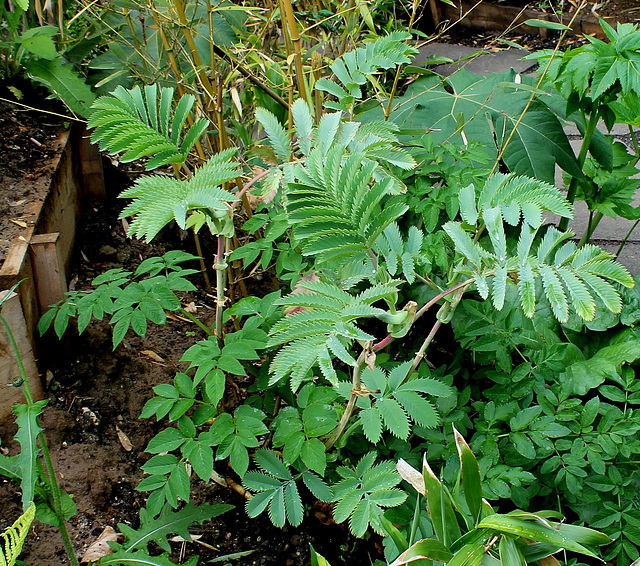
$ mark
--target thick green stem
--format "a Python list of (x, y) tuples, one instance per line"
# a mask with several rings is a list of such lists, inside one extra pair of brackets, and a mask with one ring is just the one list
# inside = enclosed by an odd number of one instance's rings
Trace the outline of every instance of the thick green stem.
[(603, 213), (599, 211), (593, 212), (595, 211), (590, 211), (588, 224), (587, 228), (584, 233), (578, 244), (578, 248), (584, 246), (590, 239), (603, 217)]
[(328, 451), (338, 440), (346, 428), (354, 410), (361, 384), (361, 375), (365, 365), (368, 354), (372, 351), (370, 344), (363, 349), (358, 358), (352, 374), (352, 385), (351, 394), (348, 402), (339, 424), (325, 444)]
[[(47, 470), (54, 506), (54, 511), (59, 523), (59, 529), (70, 561), (73, 566), (78, 566), (79, 564), (67, 530), (62, 509), (60, 490), (52, 460), (51, 459), (44, 433), (40, 431), (38, 438)], [(29, 379), (26, 373), (19, 350), (12, 331), (4, 317), (0, 313), (0, 321), (4, 326), (8, 336), (18, 364), (22, 383), (22, 389), (28, 405), (32, 405), (34, 401), (33, 395), (30, 388)]]
[[(599, 118), (599, 113), (596, 109), (589, 119), (586, 127), (583, 142), (578, 157), (578, 163), (581, 169), (583, 167), (592, 139), (596, 129)], [(567, 200), (572, 204), (574, 203), (579, 181), (577, 177), (572, 177), (569, 186), (567, 196)], [(559, 230), (566, 231), (568, 227), (569, 219), (567, 218), (562, 218), (558, 226)]]
[(225, 302), (225, 285), (227, 265), (225, 259), (225, 237), (219, 234), (216, 258), (216, 263), (214, 267), (216, 271), (216, 318), (215, 331), (220, 347), (222, 347), (224, 338), (223, 329), (223, 317)]

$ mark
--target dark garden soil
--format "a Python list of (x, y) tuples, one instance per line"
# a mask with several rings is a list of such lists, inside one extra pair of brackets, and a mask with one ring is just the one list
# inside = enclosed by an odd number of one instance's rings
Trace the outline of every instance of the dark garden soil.
[[(45, 341), (42, 355), (46, 360), (46, 397), (50, 400), (41, 419), (61, 485), (74, 496), (78, 512), (69, 522), (71, 540), (80, 556), (105, 527), (124, 523), (137, 527), (139, 507), (144, 505), (145, 494), (134, 490), (144, 475), (140, 468), (150, 456), (144, 453), (144, 447), (159, 429), (156, 422), (138, 418), (155, 385), (172, 381), (178, 368), (187, 369), (178, 361), (183, 351), (203, 336), (197, 327), (186, 319), (171, 317), (166, 326), (152, 326), (144, 339), (130, 332), (116, 351), (112, 352), (110, 327), (104, 322), (93, 323), (81, 337), (70, 331), (61, 344), (50, 336)], [(350, 536), (346, 527), (327, 523), (328, 509), (312, 509), (313, 501), (307, 500), (307, 508), (312, 510), (299, 528), (274, 528), (266, 515), (253, 520), (246, 515), (243, 496), (228, 488), (193, 480), (192, 485), (195, 503), (231, 503), (235, 509), (206, 524), (192, 529), (208, 547), (195, 543), (172, 543), (174, 562), (197, 553), (201, 564), (226, 554), (250, 552), (247, 556), (231, 560), (233, 565), (309, 565), (309, 542), (335, 566), (348, 560), (351, 565), (369, 564), (377, 558), (376, 540), (360, 541)], [(122, 223), (117, 217), (122, 205), (114, 197), (128, 182), (126, 175), (108, 168), (107, 186), (111, 197), (106, 203), (85, 202), (84, 229), (79, 233), (74, 277), (71, 286), (80, 289), (88, 288), (92, 279), (106, 270), (118, 267), (133, 271), (142, 259), (165, 252), (180, 245), (179, 238), (172, 239), (170, 234), (159, 244), (148, 245), (126, 238)], [(62, 542), (56, 529), (36, 521), (21, 557), (29, 566), (51, 566), (68, 564)], [(3, 509), (0, 519), (0, 531), (12, 523), (21, 513), (20, 491), (16, 484), (0, 478), (0, 499)], [(183, 296), (183, 305), (193, 304), (199, 317), (207, 321), (211, 317), (213, 300), (203, 292)], [(17, 428), (10, 422), (0, 425), (1, 450), (14, 455), (20, 448), (11, 440)], [(225, 464), (217, 464), (217, 471), (223, 477), (232, 474)], [(230, 393), (229, 399), (241, 400), (245, 392), (241, 389)]]
[[(58, 136), (63, 126), (64, 119), (56, 115), (33, 111), (23, 106), (0, 101), (0, 267), (4, 261), (11, 241), (36, 220), (31, 204), (44, 198), (48, 183), (38, 180), (47, 179), (52, 170), (52, 162), (59, 150)], [(33, 105), (53, 112), (61, 109), (58, 104), (39, 100)], [(7, 99), (14, 99), (14, 95), (5, 88), (0, 88), (0, 97)], [(27, 106), (34, 103), (28, 99), (21, 102)]]

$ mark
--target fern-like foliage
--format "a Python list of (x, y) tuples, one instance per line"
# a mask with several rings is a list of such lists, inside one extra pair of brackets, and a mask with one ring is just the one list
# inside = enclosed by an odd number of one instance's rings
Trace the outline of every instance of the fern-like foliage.
[[(368, 182), (373, 180), (384, 185), (393, 194), (401, 192), (406, 187), (388, 169), (389, 164), (405, 169), (413, 169), (416, 164), (412, 156), (398, 144), (398, 126), (389, 122), (373, 122), (365, 124), (345, 121), (340, 112), (324, 114), (318, 125), (314, 126), (313, 118), (305, 101), (299, 98), (291, 107), (294, 125), (293, 140), (277, 118), (267, 110), (260, 108), (256, 111), (256, 118), (264, 129), (273, 152), (272, 160), (282, 164), (271, 170), (262, 184), (263, 195), (272, 199), (281, 188), (287, 189), (289, 183), (300, 182), (315, 187), (326, 188), (330, 186), (333, 194), (340, 190), (334, 183), (354, 180), (348, 176), (340, 177), (341, 169), (351, 155), (350, 167), (356, 167), (356, 157), (360, 158), (362, 167), (370, 170)], [(299, 156), (305, 158), (305, 166), (295, 160)], [(325, 163), (331, 151), (332, 162)], [(356, 174), (351, 170), (350, 175)]]
[(377, 444), (381, 439), (383, 430), (387, 430), (400, 439), (406, 440), (409, 434), (411, 421), (422, 427), (431, 428), (439, 425), (439, 416), (431, 401), (423, 396), (425, 394), (433, 396), (444, 397), (451, 395), (452, 391), (450, 387), (437, 380), (429, 378), (418, 378), (404, 381), (413, 362), (409, 361), (396, 367), (388, 374), (380, 368), (366, 369), (362, 375), (362, 380), (371, 398), (363, 398), (362, 402), (369, 405), (358, 414), (365, 435), (370, 442)]
[(173, 104), (174, 89), (170, 88), (159, 88), (156, 84), (147, 86), (142, 89), (138, 86), (128, 90), (120, 86), (109, 95), (98, 98), (91, 107), (92, 112), (88, 121), (88, 128), (95, 128), (91, 138), (94, 143), (99, 143), (102, 150), (115, 154), (124, 153), (121, 158), (121, 162), (129, 162), (143, 157), (152, 156), (146, 164), (147, 171), (164, 165), (184, 163), (190, 151), (201, 136), (206, 132), (209, 121), (203, 118), (197, 119), (182, 137), (182, 133), (195, 101), (195, 97), (191, 95), (183, 95), (174, 109)]
[[(243, 479), (244, 485), (255, 493), (253, 497), (247, 501), (246, 509), (249, 516), (255, 517), (267, 509), (272, 523), (279, 527), (283, 527), (287, 521), (294, 526), (300, 525), (304, 516), (302, 502), (296, 481), (290, 470), (274, 452), (267, 450), (260, 450), (255, 453), (255, 460), (261, 471), (249, 471)], [(304, 471), (300, 476), (309, 490), (319, 499), (323, 501), (330, 501), (333, 497), (332, 491), (319, 476), (309, 471)]]
[(416, 279), (416, 267), (423, 263), (423, 253), (422, 249), (424, 238), (423, 232), (415, 226), (410, 226), (406, 240), (404, 240), (397, 223), (393, 222), (386, 227), (384, 231), (375, 242), (374, 250), (384, 259), (386, 268), (390, 275), (402, 274), (411, 285)]
[(335, 506), (334, 511), (334, 518), (338, 524), (348, 519), (351, 531), (358, 537), (362, 537), (370, 526), (378, 533), (383, 533), (381, 519), (384, 507), (392, 507), (402, 504), (408, 495), (396, 487), (402, 480), (396, 471), (394, 462), (388, 461), (375, 464), (376, 452), (370, 452), (362, 458), (354, 468), (340, 466), (337, 471), (343, 479), (333, 486)]
[[(629, 287), (634, 285), (632, 277), (623, 266), (615, 262), (612, 255), (593, 245), (577, 248), (573, 242), (567, 242), (573, 235), (550, 227), (542, 239), (535, 238), (542, 225), (542, 212), (547, 211), (566, 217), (570, 215), (570, 205), (555, 187), (529, 178), (504, 175), (496, 175), (489, 179), (476, 198), (476, 190), (472, 185), (460, 192), (460, 212), (465, 223), (448, 222), (444, 228), (465, 260), (459, 271), (470, 273), (482, 298), (491, 297), (496, 309), (501, 310), (504, 304), (507, 285), (516, 283), (524, 313), (530, 318), (534, 315), (537, 302), (537, 281), (541, 281), (543, 294), (549, 302), (555, 317), (561, 322), (567, 322), (571, 309), (586, 321), (593, 320), (596, 312), (596, 296), (611, 312), (621, 312), (622, 302), (614, 283)], [(516, 250), (508, 250), (505, 225), (522, 225)], [(478, 236), (486, 230), (488, 237), (478, 242)]]
[(375, 285), (354, 296), (337, 286), (320, 281), (300, 281), (298, 291), (278, 300), (277, 303), (290, 309), (290, 313), (277, 322), (271, 329), (268, 347), (285, 345), (274, 358), (270, 366), (272, 385), (290, 374), (292, 390), (296, 391), (314, 366), (318, 365), (323, 374), (333, 385), (337, 385), (337, 375), (332, 362), (334, 356), (348, 365), (355, 366), (356, 361), (348, 350), (353, 340), (369, 341), (375, 338), (357, 326), (354, 321), (358, 319), (376, 317), (388, 323), (401, 323), (407, 315), (406, 311), (393, 314), (372, 305), (379, 300), (394, 300), (399, 281)]
[(9, 527), (4, 532), (0, 534), (0, 566), (14, 566), (23, 546), (31, 525), (35, 517), (36, 505), (32, 502), (23, 514)]
[(318, 80), (315, 87), (334, 96), (338, 100), (325, 102), (326, 108), (347, 112), (351, 111), (355, 102), (362, 99), (363, 95), (361, 87), (366, 84), (369, 78), (383, 70), (391, 69), (403, 64), (410, 63), (417, 50), (404, 42), (411, 40), (411, 33), (396, 31), (388, 35), (349, 52), (337, 59), (330, 67), (338, 82), (324, 78)]
[(230, 149), (215, 155), (186, 180), (157, 175), (149, 175), (138, 179), (134, 185), (121, 193), (120, 197), (135, 199), (121, 212), (121, 218), (136, 216), (130, 226), (130, 233), (140, 238), (146, 238), (147, 242), (155, 237), (162, 227), (174, 219), (183, 230), (192, 224), (187, 217), (188, 213), (196, 211), (201, 213), (198, 222), (206, 222), (213, 233), (230, 237), (233, 233), (233, 223), (229, 204), (239, 199), (219, 186), (238, 176), (237, 165), (230, 160), (236, 150)]
[[(317, 127), (313, 125), (313, 120), (305, 101), (299, 100), (292, 107), (298, 148), (292, 147), (288, 134), (275, 117), (265, 110), (259, 109), (256, 116), (264, 128), (275, 154), (285, 164), (272, 171), (264, 186), (270, 193), (283, 186), (285, 190), (285, 205), (289, 222), (293, 227), (293, 235), (301, 245), (303, 254), (317, 257), (319, 262), (341, 264), (343, 256), (362, 260), (373, 253), (374, 243), (386, 228), (406, 211), (407, 207), (402, 198), (394, 198), (405, 186), (381, 164), (391, 164), (407, 170), (415, 167), (415, 162), (409, 154), (398, 146), (397, 127), (391, 123), (375, 122), (364, 125), (343, 120), (340, 113), (325, 114)], [(305, 161), (290, 162), (296, 148), (300, 151)]]

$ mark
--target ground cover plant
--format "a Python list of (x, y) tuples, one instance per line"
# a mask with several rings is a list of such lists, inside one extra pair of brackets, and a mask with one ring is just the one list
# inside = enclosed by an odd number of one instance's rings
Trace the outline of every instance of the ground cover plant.
[[(182, 307), (179, 294), (192, 290), (197, 257), (180, 249), (144, 261), (134, 272), (113, 269), (95, 279), (93, 293), (73, 292), (40, 321), (62, 335), (74, 318), (81, 333), (93, 318), (111, 320), (115, 348), (130, 330), (144, 336), (150, 323), (163, 324), (172, 310), (191, 318), (208, 336), (183, 352), (185, 367), (172, 382), (156, 386), (141, 415), (165, 426), (147, 445), (146, 478), (137, 488), (149, 494), (139, 531), (121, 527), (126, 539), (99, 564), (170, 564), (167, 556), (150, 556), (146, 544), (154, 540), (166, 551), (170, 531), (188, 538), (187, 527), (225, 509), (190, 504), (191, 481), (227, 476), (246, 490), (248, 516), (267, 514), (274, 525), (300, 524), (310, 500), (332, 503), (334, 521), (347, 523), (356, 536), (384, 535), (385, 561), (399, 564), (428, 559), (451, 564), (535, 562), (564, 550), (592, 555), (612, 537), (602, 556), (623, 565), (637, 559), (640, 541), (637, 478), (639, 384), (632, 365), (640, 356), (638, 297), (633, 277), (609, 254), (589, 242), (594, 225), (577, 241), (565, 230), (575, 197), (588, 199), (595, 224), (599, 214), (637, 214), (631, 204), (637, 155), (594, 130), (599, 115), (620, 121), (631, 114), (636, 94), (625, 73), (629, 53), (612, 50), (607, 85), (593, 85), (603, 61), (589, 49), (609, 49), (595, 42), (573, 53), (543, 55), (540, 78), (530, 79), (510, 73), (482, 78), (463, 71), (447, 79), (430, 72), (418, 79), (405, 70), (415, 52), (408, 32), (396, 31), (362, 43), (332, 61), (325, 77), (314, 76), (313, 57), (304, 65), (295, 27), (287, 23), (293, 46), (289, 102), (258, 86), (268, 104), (255, 108), (256, 138), (235, 124), (238, 141), (222, 127), (234, 104), (204, 115), (202, 96), (160, 84), (122, 85), (94, 102), (89, 122), (94, 141), (122, 161), (144, 160), (147, 171), (121, 197), (132, 199), (123, 210), (131, 235), (150, 241), (171, 222), (201, 238), (213, 238), (213, 253), (198, 252), (215, 271), (216, 320), (207, 326)], [(271, 273), (281, 288), (229, 304), (229, 286), (242, 287), (232, 264)], [(573, 119), (586, 131), (582, 149), (576, 158), (561, 126)], [(635, 54), (638, 30), (623, 26), (606, 32)], [(577, 80), (567, 81), (572, 56), (595, 62)], [(241, 404), (228, 404), (225, 393), (240, 379), (249, 384)], [(551, 183), (556, 163), (567, 173), (568, 198)], [(564, 515), (607, 533), (556, 522)], [(616, 110), (613, 118), (600, 98), (605, 92)], [(558, 228), (544, 221), (548, 212), (561, 217)], [(257, 208), (250, 207), (248, 193), (261, 198)], [(483, 498), (501, 500), (495, 511)], [(25, 487), (25, 473), (13, 474)], [(521, 538), (538, 541), (526, 548)], [(555, 91), (553, 84), (574, 86)]]

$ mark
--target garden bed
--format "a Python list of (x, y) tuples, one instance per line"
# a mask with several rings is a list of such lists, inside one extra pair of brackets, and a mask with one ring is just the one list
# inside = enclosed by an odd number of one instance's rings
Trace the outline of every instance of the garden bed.
[[(153, 395), (152, 386), (171, 382), (180, 365), (180, 352), (204, 335), (195, 325), (179, 317), (170, 317), (166, 326), (151, 325), (147, 337), (141, 338), (130, 332), (116, 351), (112, 353), (110, 325), (93, 322), (80, 338), (70, 331), (65, 349), (70, 355), (52, 357), (47, 369), (48, 385), (45, 396), (50, 400), (41, 420), (62, 486), (73, 495), (79, 512), (70, 520), (70, 535), (79, 556), (106, 526), (115, 527), (120, 522), (137, 527), (139, 508), (144, 505), (146, 494), (134, 490), (145, 475), (140, 468), (150, 457), (143, 449), (159, 428), (153, 421), (139, 419), (143, 405)], [(199, 555), (201, 564), (220, 556), (239, 552), (248, 554), (232, 560), (233, 566), (305, 566), (309, 564), (309, 542), (335, 564), (340, 564), (338, 557), (352, 554), (351, 564), (355, 566), (369, 564), (377, 557), (376, 540), (362, 541), (350, 535), (346, 525), (320, 524), (331, 520), (326, 509), (317, 508), (299, 528), (277, 529), (266, 516), (249, 520), (244, 509), (245, 499), (232, 490), (213, 483), (206, 485), (196, 481), (192, 498), (198, 503), (231, 503), (235, 509), (202, 526), (191, 529), (209, 548), (196, 543), (174, 543), (172, 558), (177, 561), (182, 551), (188, 556)], [(134, 269), (144, 258), (162, 254), (172, 247), (166, 239), (150, 245), (126, 238), (122, 224), (117, 218), (122, 203), (114, 199), (104, 203), (92, 199), (85, 208), (87, 220), (77, 238), (78, 245), (72, 277), (78, 289), (89, 288), (93, 278), (111, 268)], [(68, 565), (63, 544), (57, 529), (37, 522), (20, 558), (31, 566)], [(0, 520), (0, 531), (17, 518), (22, 511), (19, 486), (5, 479), (0, 479), (0, 498), (5, 504), (5, 512)], [(213, 299), (199, 292), (183, 296), (183, 304), (194, 303), (200, 318), (207, 320)], [(20, 449), (12, 439), (17, 429), (12, 421), (0, 426), (0, 445), (13, 454)], [(124, 178), (108, 179), (108, 187), (123, 187)], [(218, 474), (226, 475), (226, 465), (217, 465)], [(50, 346), (60, 349), (55, 339)]]
[[(47, 306), (61, 299), (66, 289), (80, 208), (80, 198), (83, 190), (104, 191), (101, 176), (101, 163), (97, 150), (93, 150), (80, 127), (65, 128), (61, 117), (46, 113), (29, 112), (25, 107), (4, 103), (0, 104), (2, 140), (0, 168), (0, 291), (8, 290), (21, 281), (17, 291), (21, 304), (11, 310), (11, 323), (24, 329), (23, 354), (32, 363), (33, 355), (29, 350), (36, 349), (34, 334), (39, 316)], [(15, 372), (9, 348), (4, 348), (5, 353), (0, 360), (4, 381), (13, 378)], [(12, 395), (6, 395), (0, 403), (0, 419), (11, 414), (11, 406), (19, 400)], [(40, 391), (36, 376), (34, 376), (34, 390)]]

